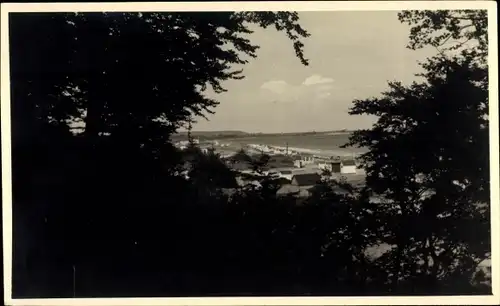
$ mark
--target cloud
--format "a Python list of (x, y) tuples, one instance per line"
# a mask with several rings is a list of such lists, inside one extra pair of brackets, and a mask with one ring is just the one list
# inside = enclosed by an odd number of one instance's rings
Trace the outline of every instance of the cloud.
[(327, 84), (332, 83), (335, 81), (331, 78), (322, 77), (321, 75), (314, 74), (305, 79), (303, 83), (302, 84), (306, 86), (308, 86), (320, 84)]
[(282, 80), (274, 80), (266, 82), (260, 86), (262, 87), (260, 88), (268, 90), (275, 93), (280, 94), (284, 93), (288, 88), (289, 90), (290, 85), (286, 82)]
[(309, 103), (319, 102), (331, 96), (331, 92), (333, 88), (333, 79), (323, 77), (319, 75), (312, 75), (304, 80), (300, 85), (292, 85), (283, 80), (271, 80), (262, 84), (260, 88), (264, 91), (262, 93), (267, 99), (265, 100), (271, 100), (274, 102), (285, 102), (289, 103), (293, 102), (306, 101)]

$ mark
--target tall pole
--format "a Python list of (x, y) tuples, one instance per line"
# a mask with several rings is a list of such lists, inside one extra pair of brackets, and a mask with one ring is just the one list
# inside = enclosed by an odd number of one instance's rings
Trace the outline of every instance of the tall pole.
[(188, 123), (188, 140), (191, 144), (193, 142), (192, 139), (191, 130), (192, 132), (192, 125), (190, 121)]
[(76, 270), (75, 265), (72, 266), (73, 270), (73, 296), (75, 299), (76, 295)]

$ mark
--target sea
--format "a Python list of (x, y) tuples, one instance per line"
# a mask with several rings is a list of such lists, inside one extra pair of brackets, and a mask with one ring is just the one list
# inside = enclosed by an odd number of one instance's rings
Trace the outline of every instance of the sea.
[(340, 147), (348, 142), (349, 134), (345, 133), (339, 134), (330, 134), (317, 134), (295, 135), (264, 135), (239, 137), (219, 139), (219, 142), (229, 144), (232, 148), (245, 146), (251, 144), (269, 145), (270, 146), (284, 148), (288, 146), (289, 149), (297, 152), (321, 155), (328, 155), (349, 156), (354, 154), (356, 155), (367, 152), (367, 148), (358, 148), (354, 147), (342, 148)]

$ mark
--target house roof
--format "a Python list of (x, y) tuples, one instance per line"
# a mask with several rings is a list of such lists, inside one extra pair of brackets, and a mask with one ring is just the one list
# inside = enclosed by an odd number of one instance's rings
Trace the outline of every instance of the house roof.
[(277, 192), (278, 195), (282, 195), (295, 193), (299, 193), (300, 191), (299, 187), (297, 186), (292, 185), (288, 184), (286, 184), (282, 186)]
[(286, 185), (290, 184), (290, 180), (289, 180), (285, 178), (278, 178), (273, 181), (276, 183), (282, 185)]
[(298, 186), (309, 186), (314, 185), (320, 181), (321, 180), (321, 176), (319, 174), (315, 173), (307, 173), (303, 174), (297, 174), (292, 177), (292, 180), (294, 180), (297, 182)]
[(342, 162), (343, 165), (348, 166), (354, 166), (356, 165), (354, 160), (346, 160)]
[(282, 154), (275, 154), (270, 156), (270, 160), (290, 160), (293, 159), (289, 156)]

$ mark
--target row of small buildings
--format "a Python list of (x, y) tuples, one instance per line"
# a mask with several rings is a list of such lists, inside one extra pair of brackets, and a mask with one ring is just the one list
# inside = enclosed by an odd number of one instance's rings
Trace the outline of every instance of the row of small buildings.
[(337, 160), (333, 161), (329, 161), (318, 163), (318, 168), (321, 170), (325, 170), (329, 171), (333, 173), (349, 174), (353, 174), (357, 173), (357, 168), (355, 160), (345, 160), (343, 161)]
[(298, 168), (303, 168), (309, 165), (316, 165), (319, 170), (326, 170), (334, 173), (351, 174), (355, 174), (357, 171), (357, 167), (356, 162), (354, 158), (350, 159), (342, 160), (339, 158), (335, 159), (333, 158), (329, 158), (310, 156), (305, 156), (294, 161), (294, 166)]
[[(267, 166), (270, 170), (274, 168), (288, 169), (299, 168), (312, 168), (320, 172), (326, 170), (332, 173), (349, 174), (357, 174), (357, 165), (354, 157), (350, 159), (344, 159), (329, 157), (322, 157), (310, 155), (292, 156), (279, 154), (277, 155), (271, 155)], [(228, 164), (235, 170), (239, 170), (239, 171), (248, 169), (248, 166), (246, 162), (242, 160), (238, 160), (236, 156), (225, 159)]]
[(285, 184), (277, 191), (277, 195), (287, 195), (294, 194), (300, 197), (309, 197), (313, 189), (317, 184), (321, 182), (322, 178), (318, 173), (302, 173), (298, 174), (294, 174), (292, 178), (290, 184)]
[[(343, 161), (331, 159), (312, 159), (308, 156), (298, 159), (285, 155), (272, 155), (266, 168), (262, 172), (256, 173), (252, 166), (245, 157), (240, 154), (237, 154), (232, 156), (223, 158), (223, 160), (232, 170), (236, 172), (236, 184), (240, 187), (250, 184), (256, 185), (258, 188), (260, 184), (256, 176), (265, 175), (271, 175), (281, 180), (280, 187), (276, 194), (280, 196), (295, 195), (301, 198), (305, 198), (309, 196), (318, 183), (332, 178), (325, 175), (322, 170), (329, 170), (334, 178), (336, 173), (342, 174), (345, 173), (356, 173), (356, 166), (354, 160)], [(314, 167), (293, 167), (298, 160), (313, 161)], [(232, 187), (222, 189), (230, 195), (237, 191), (239, 187)], [(336, 191), (341, 193), (346, 191), (340, 189)], [(183, 174), (187, 177), (187, 170)]]
[[(281, 186), (277, 191), (277, 195), (280, 196), (294, 195), (300, 198), (305, 198), (310, 196), (316, 186), (323, 181), (323, 177), (317, 173), (297, 173), (291, 175), (291, 180), (285, 179), (286, 182), (283, 182)], [(259, 187), (259, 183), (256, 181), (245, 181), (238, 177), (237, 180), (239, 185), (242, 186), (249, 184)], [(348, 191), (336, 187), (336, 193), (345, 193)]]

